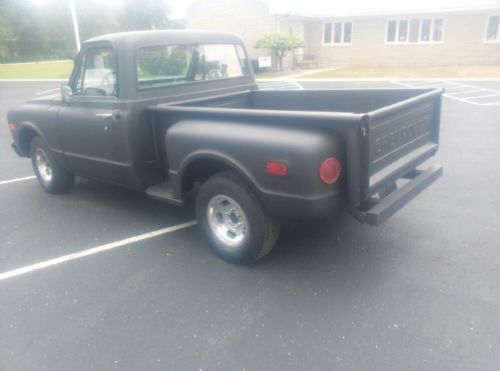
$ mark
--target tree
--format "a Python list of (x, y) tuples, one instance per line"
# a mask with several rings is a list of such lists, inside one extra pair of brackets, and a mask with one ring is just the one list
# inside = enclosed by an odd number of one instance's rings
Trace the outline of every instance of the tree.
[(122, 10), (120, 14), (119, 21), (120, 29), (129, 31), (136, 30), (140, 30), (163, 29), (168, 28), (169, 24), (168, 15), (170, 12), (170, 7), (166, 4), (165, 0), (124, 0), (122, 4)]
[(14, 42), (14, 34), (10, 22), (4, 17), (0, 15), (0, 58), (8, 56), (12, 53), (12, 46)]
[(11, 10), (15, 13), (15, 18), (10, 18), (16, 20), (13, 24), (14, 31), (16, 36), (17, 47), (17, 51), (21, 56), (34, 58), (35, 60), (39, 60), (43, 52), (46, 48), (46, 38), (43, 33), (42, 28), (43, 19), (39, 15), (39, 9), (31, 9), (30, 5), (26, 2), (19, 2), (19, 4), (15, 4), (15, 8)]
[(278, 64), (278, 71), (283, 71), (283, 59), (287, 54), (288, 52), (293, 50), (304, 46), (303, 40), (291, 35), (285, 35), (277, 33), (278, 34), (270, 34), (263, 37), (257, 41), (254, 47), (258, 49), (271, 49), (275, 54), (277, 58)]
[[(76, 49), (71, 14), (68, 0), (46, 0), (42, 1), (22, 0), (0, 0), (0, 62), (48, 59), (71, 58)], [(75, 0), (81, 40), (84, 41), (92, 37), (108, 33), (131, 30), (145, 30), (171, 28), (180, 28), (181, 24), (169, 21), (168, 16), (170, 9), (166, 0), (126, 0), (114, 1), (92, 0)]]

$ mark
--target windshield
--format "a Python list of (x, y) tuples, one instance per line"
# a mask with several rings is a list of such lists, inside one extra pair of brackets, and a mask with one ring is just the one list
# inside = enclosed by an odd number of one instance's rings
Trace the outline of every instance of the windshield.
[(136, 61), (137, 75), (137, 84), (140, 89), (158, 87), (185, 82), (213, 80), (245, 76), (249, 74), (247, 59), (241, 45), (233, 44), (208, 44), (204, 45), (165, 45), (142, 48), (138, 50)]

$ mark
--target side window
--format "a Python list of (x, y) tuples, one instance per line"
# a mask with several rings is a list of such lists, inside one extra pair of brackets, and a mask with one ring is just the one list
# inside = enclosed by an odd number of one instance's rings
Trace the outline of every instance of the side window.
[(76, 79), (75, 94), (89, 96), (117, 96), (116, 70), (115, 61), (113, 50), (110, 48), (100, 48), (98, 49), (89, 49), (82, 64), (82, 69), (79, 73)]

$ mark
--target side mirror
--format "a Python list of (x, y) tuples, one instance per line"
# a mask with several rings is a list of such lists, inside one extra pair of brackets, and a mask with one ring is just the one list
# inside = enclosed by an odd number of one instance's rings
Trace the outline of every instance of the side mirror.
[(68, 103), (69, 99), (73, 96), (73, 93), (71, 87), (68, 85), (60, 85), (60, 91), (63, 102)]

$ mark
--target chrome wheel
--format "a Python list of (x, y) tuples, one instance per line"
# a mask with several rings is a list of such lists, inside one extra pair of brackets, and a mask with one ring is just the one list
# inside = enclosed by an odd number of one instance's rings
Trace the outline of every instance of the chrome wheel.
[(236, 248), (243, 244), (248, 234), (249, 223), (243, 210), (236, 201), (229, 197), (224, 195), (216, 195), (209, 200), (207, 212), (208, 223), (213, 233), (220, 241), (229, 246)]
[(47, 154), (41, 148), (37, 148), (35, 154), (35, 161), (37, 168), (38, 171), (41, 177), (45, 182), (50, 183), (52, 179), (52, 167), (48, 158)]

